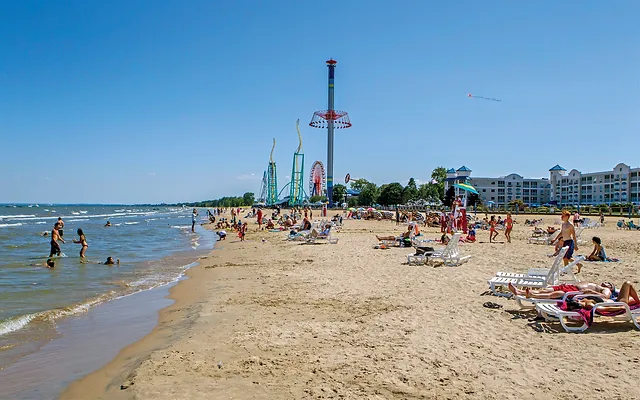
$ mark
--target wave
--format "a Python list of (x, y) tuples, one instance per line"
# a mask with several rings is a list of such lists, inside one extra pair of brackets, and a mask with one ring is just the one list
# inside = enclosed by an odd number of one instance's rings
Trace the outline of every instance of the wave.
[(20, 223), (16, 223), (12, 224), (0, 224), (0, 228), (5, 227), (12, 227), (21, 226), (24, 224)]
[(71, 212), (72, 215), (80, 215), (80, 213), (78, 212)]
[(132, 225), (139, 224), (139, 222), (124, 222), (125, 225)]
[(16, 331), (24, 327), (39, 315), (37, 314), (27, 314), (16, 317), (13, 317), (6, 320), (0, 322), (0, 336)]
[(34, 320), (53, 321), (61, 317), (70, 316), (88, 311), (92, 306), (96, 305), (112, 298), (115, 292), (110, 292), (96, 297), (85, 302), (73, 306), (60, 308), (29, 314), (22, 315), (10, 318), (1, 322), (0, 323), (0, 336), (22, 329)]
[(89, 219), (87, 218), (79, 218), (77, 219), (68, 219), (67, 222), (76, 222), (89, 221)]
[(48, 222), (44, 221), (38, 221), (40, 222), (35, 222), (35, 224), (45, 224)]
[[(153, 215), (159, 213), (156, 211), (147, 211), (143, 212), (123, 213), (99, 214), (92, 215), (88, 214), (82, 215), (82, 218), (102, 218), (125, 217), (129, 217), (142, 216)], [(58, 216), (46, 216), (24, 215), (16, 215), (14, 216), (6, 216), (8, 220), (17, 220), (21, 221), (38, 220), (54, 220), (58, 218)], [(63, 216), (63, 218), (72, 218), (77, 215)], [(0, 216), (1, 219), (4, 216)]]
[(187, 225), (181, 226), (173, 225), (175, 226), (171, 226), (171, 228), (184, 230), (187, 229), (191, 229), (191, 226)]
[(15, 215), (0, 215), (0, 219), (6, 219), (23, 218), (32, 217), (36, 217), (36, 215), (32, 214), (17, 214)]

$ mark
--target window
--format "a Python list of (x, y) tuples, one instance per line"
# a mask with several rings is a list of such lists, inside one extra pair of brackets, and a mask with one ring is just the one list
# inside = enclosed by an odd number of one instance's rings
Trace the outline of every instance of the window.
[(482, 192), (486, 192), (486, 189), (482, 189)]

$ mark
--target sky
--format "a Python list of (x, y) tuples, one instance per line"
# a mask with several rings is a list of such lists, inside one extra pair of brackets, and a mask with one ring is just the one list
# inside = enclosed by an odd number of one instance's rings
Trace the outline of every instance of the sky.
[[(327, 133), (307, 126), (315, 110), (327, 109), (327, 58), (338, 60), (335, 79), (335, 108), (348, 111), (353, 127), (336, 131), (334, 178), (340, 183), (346, 174), (378, 183), (427, 181), (433, 168), (469, 166), (473, 176), (501, 176), (514, 172), (527, 177), (546, 177), (554, 164), (584, 172), (610, 170), (620, 161), (638, 168), (640, 110), (640, 2), (474, 1), (346, 1), (323, 3), (311, 1), (120, 1), (0, 1), (0, 203), (148, 203), (196, 201), (259, 191), (261, 178), (268, 163), (273, 137), (278, 141), (274, 152), (280, 187), (290, 180), (293, 154), (297, 146), (296, 119), (300, 119), (305, 157), (305, 186), (312, 161), (327, 159)], [(467, 94), (502, 99), (498, 102), (469, 98)]]

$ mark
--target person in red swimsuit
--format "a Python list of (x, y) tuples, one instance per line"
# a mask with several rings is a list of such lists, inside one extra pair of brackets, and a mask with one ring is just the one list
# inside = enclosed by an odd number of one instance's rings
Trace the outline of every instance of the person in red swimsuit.
[(505, 236), (506, 238), (508, 243), (511, 243), (511, 236), (510, 236), (513, 226), (513, 222), (512, 218), (511, 213), (507, 213), (507, 216), (505, 220)]

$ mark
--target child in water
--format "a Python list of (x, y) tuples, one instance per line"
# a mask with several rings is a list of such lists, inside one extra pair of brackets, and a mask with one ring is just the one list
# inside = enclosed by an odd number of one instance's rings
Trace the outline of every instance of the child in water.
[(80, 257), (85, 260), (85, 253), (88, 246), (85, 235), (84, 236), (83, 230), (79, 228), (78, 230), (77, 228), (77, 233), (79, 237), (79, 240), (73, 240), (73, 244), (74, 243), (83, 245), (80, 251)]
[(115, 263), (112, 257), (108, 257), (104, 265), (109, 265), (120, 264), (120, 260), (118, 258)]

